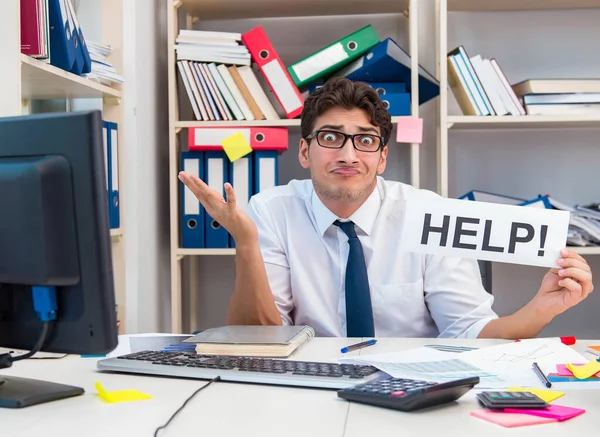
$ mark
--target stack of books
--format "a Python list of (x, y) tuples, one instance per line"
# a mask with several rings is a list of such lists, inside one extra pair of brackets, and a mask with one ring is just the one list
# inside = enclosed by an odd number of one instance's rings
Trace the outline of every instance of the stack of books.
[(246, 47), (240, 43), (241, 39), (241, 34), (237, 33), (188, 30), (180, 30), (179, 34), (176, 40), (175, 48), (178, 60), (188, 60), (204, 62), (212, 62), (239, 65), (250, 65), (251, 60), (250, 55)]
[(496, 59), (485, 59), (480, 54), (469, 57), (463, 45), (459, 46), (447, 54), (449, 84), (460, 108), (464, 115), (486, 116), (491, 115), (600, 115), (600, 79), (530, 79), (511, 85)]
[(447, 59), (448, 69), (448, 82), (460, 108), (464, 115), (486, 116), (491, 115), (526, 115), (525, 109), (512, 88), (509, 81), (496, 60), (483, 58), (479, 55), (469, 57), (463, 45), (459, 46), (448, 53)]
[(243, 36), (239, 33), (181, 30), (176, 44), (177, 64), (179, 72), (197, 120), (213, 121), (228, 120), (274, 120), (280, 118), (264, 89), (259, 83), (256, 72), (251, 68), (251, 57), (247, 47), (241, 42)]
[(513, 90), (522, 100), (527, 114), (534, 115), (600, 115), (600, 78), (596, 79), (529, 79), (513, 85)]
[[(390, 114), (394, 116), (410, 115), (411, 60), (407, 53), (391, 38), (381, 41), (372, 26), (368, 25), (351, 33), (290, 65), (284, 66), (272, 43), (260, 25), (246, 33), (216, 32), (181, 30), (176, 41), (177, 66), (184, 86), (197, 120), (275, 120), (283, 117), (294, 118), (300, 116), (305, 98), (331, 77), (346, 77), (352, 80), (366, 82), (378, 92)], [(439, 82), (429, 73), (419, 66), (420, 105), (439, 95)]]

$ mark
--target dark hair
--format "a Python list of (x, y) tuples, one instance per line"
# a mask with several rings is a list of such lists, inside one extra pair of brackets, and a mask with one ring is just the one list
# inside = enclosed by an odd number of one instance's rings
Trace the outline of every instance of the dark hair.
[(364, 110), (370, 119), (371, 124), (380, 128), (381, 135), (384, 139), (384, 144), (388, 144), (392, 129), (391, 117), (376, 91), (366, 83), (339, 77), (330, 79), (321, 87), (316, 89), (305, 101), (301, 117), (301, 134), (304, 139), (313, 132), (316, 119), (329, 109), (339, 107), (346, 109), (358, 108)]

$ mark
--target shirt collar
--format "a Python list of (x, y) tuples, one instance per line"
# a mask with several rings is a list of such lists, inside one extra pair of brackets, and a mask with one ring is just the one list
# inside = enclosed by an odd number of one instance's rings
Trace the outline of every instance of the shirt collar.
[[(382, 200), (380, 189), (380, 181), (377, 177), (377, 185), (371, 194), (368, 198), (355, 213), (351, 215), (348, 219), (354, 222), (365, 234), (370, 235), (381, 206)], [(313, 213), (315, 218), (319, 235), (323, 236), (326, 230), (339, 218), (324, 205), (313, 188), (311, 196), (311, 201)]]

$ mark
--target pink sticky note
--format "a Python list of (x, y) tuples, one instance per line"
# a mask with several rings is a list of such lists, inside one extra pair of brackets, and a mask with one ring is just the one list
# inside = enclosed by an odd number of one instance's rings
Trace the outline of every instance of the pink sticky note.
[(492, 411), (483, 409), (472, 411), (470, 414), (475, 417), (506, 427), (515, 427), (539, 424), (558, 422), (557, 420), (552, 418), (541, 417), (525, 414), (510, 414), (500, 411)]
[(422, 143), (423, 129), (423, 118), (412, 118), (408, 117), (398, 119), (397, 124), (397, 134), (396, 141), (400, 143)]
[[(557, 364), (556, 366), (557, 372), (559, 376), (573, 376), (573, 374), (566, 366), (566, 364)], [(572, 365), (578, 366), (585, 365), (583, 364), (574, 364)]]
[(554, 419), (560, 421), (570, 419), (579, 415), (585, 413), (585, 409), (576, 408), (551, 404), (550, 406), (540, 409), (521, 409), (505, 408), (504, 411), (508, 413), (516, 413)]

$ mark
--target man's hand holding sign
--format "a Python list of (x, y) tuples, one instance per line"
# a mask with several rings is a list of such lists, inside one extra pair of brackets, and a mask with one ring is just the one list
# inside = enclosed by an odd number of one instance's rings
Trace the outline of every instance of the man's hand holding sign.
[(489, 322), (481, 332), (480, 337), (522, 338), (535, 336), (552, 318), (584, 300), (593, 289), (591, 268), (579, 254), (565, 249), (569, 220), (569, 212), (554, 210), (443, 198), (436, 198), (428, 201), (407, 199), (406, 216), (402, 238), (402, 247), (408, 251), (439, 255), (452, 256), (530, 265), (552, 267), (543, 279), (539, 291), (530, 302), (514, 314)]

